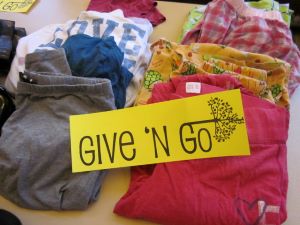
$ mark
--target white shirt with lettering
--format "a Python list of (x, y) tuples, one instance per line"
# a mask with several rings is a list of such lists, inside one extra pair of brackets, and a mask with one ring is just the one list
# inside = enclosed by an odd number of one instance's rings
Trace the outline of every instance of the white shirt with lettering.
[(113, 36), (116, 43), (124, 54), (123, 65), (134, 75), (126, 93), (126, 106), (132, 105), (142, 84), (144, 73), (147, 67), (151, 57), (151, 53), (148, 40), (153, 30), (151, 23), (148, 20), (140, 18), (125, 18), (121, 10), (116, 10), (109, 13), (102, 13), (94, 11), (83, 11), (76, 20), (70, 20), (63, 24), (51, 24), (25, 37), (20, 39), (17, 48), (15, 57), (12, 63), (11, 68), (5, 83), (6, 88), (12, 93), (16, 92), (17, 83), (19, 79), (19, 72), (24, 72), (25, 66), (25, 58), (26, 54), (31, 53), (37, 50), (46, 49), (51, 49), (60, 48), (69, 36), (81, 33), (94, 37), (103, 38), (109, 36)]

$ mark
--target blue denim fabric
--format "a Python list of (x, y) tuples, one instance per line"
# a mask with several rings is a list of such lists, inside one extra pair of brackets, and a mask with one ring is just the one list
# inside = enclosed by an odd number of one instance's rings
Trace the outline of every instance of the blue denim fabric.
[(108, 78), (111, 82), (115, 100), (115, 104), (117, 108), (123, 108), (126, 100), (126, 90), (133, 76), (122, 64), (124, 58), (124, 54), (118, 47), (115, 42), (113, 37), (99, 38), (93, 37), (83, 34), (76, 34), (68, 38), (62, 46), (65, 50), (68, 62), (73, 76), (93, 77), (102, 78)]

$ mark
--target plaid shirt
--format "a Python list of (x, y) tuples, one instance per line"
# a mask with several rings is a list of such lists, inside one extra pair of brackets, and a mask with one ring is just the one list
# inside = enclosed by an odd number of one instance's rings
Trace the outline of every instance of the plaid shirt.
[(249, 12), (246, 17), (236, 8), (237, 2), (241, 3), (244, 0), (215, 0), (208, 4), (203, 20), (192, 30), (185, 36), (182, 42), (183, 44), (187, 44), (195, 42), (221, 44), (236, 48), (240, 50), (251, 52), (264, 54), (287, 61), (292, 67), (289, 83), (289, 88), (291, 94), (298, 85), (300, 81), (300, 51), (293, 41), (291, 32), (289, 28), (281, 19), (271, 18), (267, 18), (267, 16), (258, 15), (249, 15)]

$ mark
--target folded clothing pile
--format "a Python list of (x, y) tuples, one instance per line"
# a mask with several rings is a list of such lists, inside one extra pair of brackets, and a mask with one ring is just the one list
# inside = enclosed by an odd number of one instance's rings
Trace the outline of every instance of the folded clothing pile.
[(114, 98), (111, 85), (109, 79), (93, 78), (86, 78), (70, 76), (60, 76), (49, 73), (24, 72), (18, 84), (16, 99), (16, 110), (3, 126), (0, 142), (0, 184), (0, 194), (20, 206), (35, 209), (70, 210), (86, 209), (89, 205), (97, 199), (106, 171), (98, 171), (83, 173), (72, 173), (71, 166), (70, 141), (69, 116), (73, 115), (106, 111), (115, 109)]
[(5, 82), (5, 87), (12, 93), (16, 92), (17, 83), (19, 79), (19, 72), (24, 72), (25, 66), (25, 57), (27, 54), (42, 50), (51, 50), (61, 48), (68, 38), (74, 35), (83, 34), (96, 38), (100, 38), (104, 39), (112, 36), (117, 46), (124, 54), (122, 65), (131, 72), (133, 76), (126, 91), (126, 102), (125, 106), (131, 106), (133, 103), (141, 86), (145, 71), (147, 67), (151, 57), (148, 40), (153, 30), (151, 23), (148, 20), (140, 18), (136, 18), (132, 19), (124, 17), (122, 10), (116, 10), (109, 13), (102, 13), (94, 11), (82, 11), (76, 20), (70, 20), (62, 24), (53, 24), (45, 27), (35, 32), (20, 40), (10, 71)]
[[(244, 3), (251, 7), (265, 11), (276, 11), (280, 12), (283, 20), (288, 26), (290, 26), (292, 18), (293, 13), (294, 11), (290, 8), (290, 4), (288, 3), (280, 3), (276, 1), (272, 0), (260, 0), (258, 1), (248, 1)], [(182, 28), (182, 32), (181, 32), (179, 37), (178, 38), (178, 42), (181, 42), (184, 36), (198, 24), (200, 23), (203, 18), (207, 5), (198, 5), (191, 10), (186, 18), (186, 19)]]
[(300, 51), (293, 41), (293, 37), (291, 31), (288, 26), (284, 21), (279, 11), (265, 11), (256, 9), (249, 6), (242, 0), (215, 0), (208, 4), (208, 5), (202, 20), (197, 26), (187, 33), (182, 42), (182, 44), (188, 44), (197, 42), (202, 43), (212, 43), (226, 45), (244, 51), (263, 54), (286, 61), (291, 65), (291, 74), (288, 81), (289, 83), (289, 93), (292, 94), (300, 82)]
[[(153, 43), (151, 47), (153, 54), (145, 75), (144, 84), (135, 105), (155, 103), (197, 95), (186, 91), (188, 82), (197, 82), (202, 86), (199, 95), (232, 89), (241, 89), (244, 113), (251, 152), (250, 156), (221, 157), (139, 166), (131, 168), (131, 179), (128, 191), (116, 204), (114, 212), (122, 216), (146, 220), (165, 225), (179, 225), (183, 224), (194, 225), (204, 224), (231, 225), (270, 224), (279, 225), (284, 223), (287, 217), (286, 203), (288, 182), (287, 165), (287, 143), (289, 122), (289, 96), (298, 85), (300, 74), (300, 53), (293, 41), (288, 22), (283, 19), (281, 10), (264, 11), (253, 8), (254, 2), (246, 4), (244, 0), (213, 0), (207, 6), (203, 14), (197, 14), (200, 21), (197, 25), (192, 20), (194, 28), (186, 34), (181, 44), (162, 39)], [(261, 1), (258, 5), (270, 1)]]
[(114, 212), (125, 217), (144, 219), (160, 224), (169, 225), (180, 225), (185, 224), (194, 225), (205, 224), (232, 225), (269, 224), (280, 225), (287, 219), (286, 204), (286, 199), (288, 179), (287, 172), (287, 150), (286, 143), (288, 135), (289, 117), (288, 110), (246, 93), (239, 82), (233, 77), (226, 75), (191, 75), (172, 78), (170, 82), (155, 84), (151, 97), (148, 102), (153, 103), (197, 95), (186, 92), (186, 82), (201, 82), (201, 94), (216, 92), (228, 89), (241, 88), (243, 103), (251, 152), (250, 156), (223, 157), (175, 162), (133, 167), (131, 171), (131, 181), (128, 191), (115, 206)]
[(274, 58), (264, 54), (257, 54), (240, 50), (222, 45), (206, 43), (193, 43), (189, 45), (181, 45), (164, 39), (160, 39), (152, 44), (153, 55), (145, 76), (144, 84), (136, 101), (136, 105), (146, 104), (151, 95), (153, 86), (157, 83), (169, 81), (170, 78), (176, 76), (184, 76), (198, 73), (211, 75), (216, 74), (229, 74), (237, 79), (250, 91), (256, 96), (281, 106), (288, 107), (289, 105), (288, 82), (291, 68), (289, 64), (282, 60)]

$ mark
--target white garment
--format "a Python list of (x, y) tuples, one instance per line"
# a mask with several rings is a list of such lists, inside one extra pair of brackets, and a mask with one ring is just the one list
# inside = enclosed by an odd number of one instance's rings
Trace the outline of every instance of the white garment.
[(125, 18), (121, 10), (116, 10), (109, 13), (102, 13), (94, 11), (83, 11), (76, 20), (72, 20), (68, 21), (64, 24), (55, 24), (49, 25), (25, 37), (20, 39), (17, 48), (15, 57), (12, 63), (10, 71), (4, 85), (11, 93), (15, 93), (18, 80), (19, 80), (19, 72), (24, 72), (25, 66), (25, 55), (40, 49), (53, 49), (61, 47), (68, 37), (80, 33), (95, 37), (103, 38), (109, 36), (113, 36), (116, 43), (124, 54), (123, 65), (134, 75), (126, 93), (126, 106), (132, 105), (142, 84), (144, 73), (147, 67), (151, 57), (151, 52), (148, 40), (153, 30), (151, 23), (148, 20), (139, 18)]

